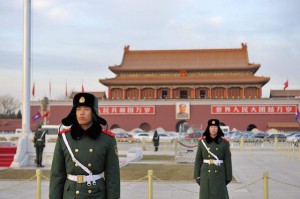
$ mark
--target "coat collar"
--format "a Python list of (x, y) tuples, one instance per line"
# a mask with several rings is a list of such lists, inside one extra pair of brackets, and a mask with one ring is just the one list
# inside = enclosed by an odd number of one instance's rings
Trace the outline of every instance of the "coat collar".
[(94, 123), (93, 124), (91, 127), (86, 130), (83, 130), (77, 122), (71, 126), (71, 135), (74, 140), (79, 140), (83, 135), (87, 135), (89, 137), (93, 139), (97, 139), (102, 131), (102, 129), (101, 125)]
[(207, 143), (210, 143), (214, 141), (216, 144), (219, 144), (221, 140), (221, 136), (219, 133), (215, 138), (211, 138), (210, 135), (206, 136), (206, 139)]

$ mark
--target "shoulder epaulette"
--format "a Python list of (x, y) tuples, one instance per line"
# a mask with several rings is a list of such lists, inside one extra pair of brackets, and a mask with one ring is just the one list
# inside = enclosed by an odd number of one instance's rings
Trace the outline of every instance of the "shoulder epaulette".
[(72, 129), (70, 128), (66, 128), (68, 129), (65, 129), (59, 132), (58, 134), (63, 134), (68, 132)]
[(204, 140), (205, 140), (206, 137), (204, 136), (202, 136), (198, 138), (199, 141)]
[(223, 140), (227, 142), (230, 142), (230, 140), (224, 137), (222, 137), (222, 141)]
[(116, 136), (115, 135), (115, 134), (109, 131), (106, 131), (104, 128), (103, 133), (108, 135), (112, 137)]

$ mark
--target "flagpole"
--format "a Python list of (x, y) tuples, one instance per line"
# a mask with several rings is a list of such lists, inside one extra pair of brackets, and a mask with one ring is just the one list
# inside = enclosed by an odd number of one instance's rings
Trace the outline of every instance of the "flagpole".
[[(287, 93), (288, 99), (289, 101), (289, 90), (287, 89)], [(287, 88), (288, 86), (289, 82), (287, 77)]]
[(49, 83), (49, 99), (51, 102), (51, 80)]
[(23, 33), (23, 75), (22, 104), (22, 132), (23, 134), (28, 133), (30, 133), (30, 85), (31, 57), (31, 0), (24, 0), (24, 19), (23, 24), (24, 22)]
[(27, 166), (29, 161), (28, 159), (29, 155), (28, 156), (29, 150), (29, 136), (31, 132), (30, 127), (30, 82), (31, 50), (31, 0), (24, 0), (23, 17), (23, 21), (24, 25), (23, 30), (23, 64), (22, 87), (22, 135), (23, 136), (19, 137), (17, 149), (14, 159), (10, 166), (10, 167), (14, 168), (18, 168), (22, 166)]

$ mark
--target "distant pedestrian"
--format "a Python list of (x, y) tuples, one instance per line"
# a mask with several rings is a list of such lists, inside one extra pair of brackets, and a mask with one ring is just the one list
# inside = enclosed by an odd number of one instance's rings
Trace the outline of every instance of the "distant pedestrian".
[(228, 140), (223, 137), (224, 135), (219, 125), (219, 120), (215, 119), (208, 120), (208, 126), (203, 134), (203, 137), (199, 138), (198, 148), (195, 161), (194, 173), (194, 177), (196, 181), (200, 186), (200, 199), (229, 199), (229, 197), (226, 185), (231, 182), (232, 178), (232, 167), (230, 147)]
[(37, 129), (34, 135), (34, 139), (33, 139), (35, 150), (36, 148), (36, 166), (39, 167), (45, 167), (42, 164), (42, 160), (43, 152), (45, 145), (45, 139), (47, 131), (42, 129), (42, 123), (38, 123), (37, 125)]
[(153, 141), (154, 149), (155, 147), (155, 152), (159, 151), (158, 150), (159, 144), (159, 133), (158, 135), (157, 130), (155, 130), (152, 141)]

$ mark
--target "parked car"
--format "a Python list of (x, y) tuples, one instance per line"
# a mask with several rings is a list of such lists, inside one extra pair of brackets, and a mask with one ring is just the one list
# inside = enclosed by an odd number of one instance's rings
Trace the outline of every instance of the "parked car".
[(121, 132), (119, 133), (115, 133), (115, 137), (118, 143), (119, 142), (127, 142), (131, 143), (133, 141), (133, 137), (132, 135), (125, 132)]
[(269, 135), (267, 138), (266, 136), (266, 140), (272, 141), (276, 138), (275, 137), (279, 140), (277, 141), (285, 141), (286, 140), (286, 136), (283, 134), (273, 134)]
[(300, 141), (300, 133), (299, 133), (292, 135), (286, 138), (286, 142), (296, 144), (294, 145), (298, 145), (298, 144)]
[(283, 134), (272, 134), (268, 136), (267, 135), (267, 139), (271, 138), (272, 139), (276, 138), (274, 137), (281, 138), (285, 138), (287, 137)]
[(202, 136), (203, 134), (203, 132), (201, 131), (195, 131), (197, 132), (186, 134), (185, 137), (186, 139), (193, 138), (198, 138)]
[(151, 135), (148, 133), (144, 132), (142, 133), (138, 133), (133, 136), (133, 140), (136, 142), (141, 142), (143, 141), (150, 142), (152, 139)]
[(261, 132), (254, 134), (254, 137), (259, 138), (265, 138), (269, 136), (269, 134), (265, 132)]
[(160, 142), (169, 142), (173, 143), (173, 141), (177, 138), (175, 136), (164, 133), (160, 133), (159, 136)]
[(285, 134), (287, 138), (293, 135), (298, 134), (300, 133), (300, 132), (292, 132), (294, 133), (289, 133)]

